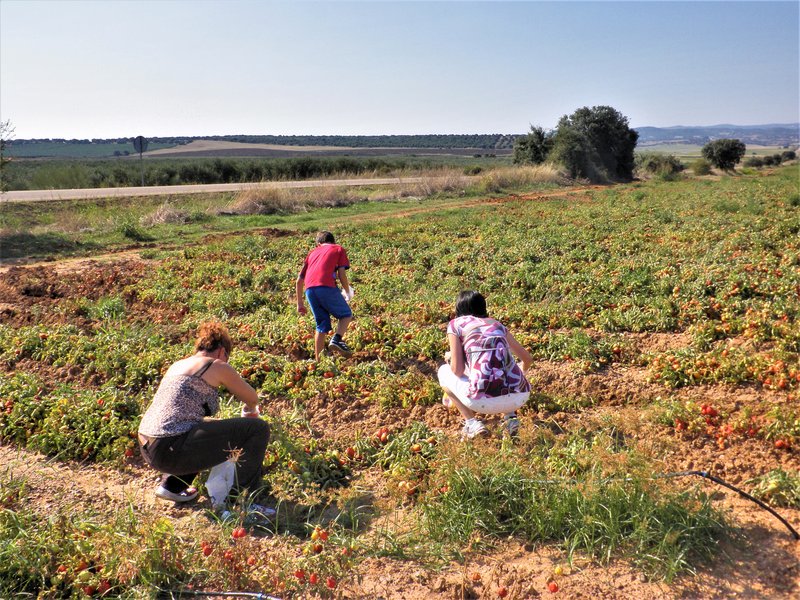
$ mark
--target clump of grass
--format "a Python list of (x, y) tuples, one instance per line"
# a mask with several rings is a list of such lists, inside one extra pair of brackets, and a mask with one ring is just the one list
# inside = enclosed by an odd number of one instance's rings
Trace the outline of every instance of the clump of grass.
[(476, 445), (459, 449), (447, 458), (440, 458), (431, 491), (420, 505), (423, 515), (423, 534), (432, 539), (449, 541), (453, 548), (461, 548), (476, 537), (516, 537), (531, 542), (562, 541), (569, 555), (582, 552), (603, 563), (619, 555), (626, 556), (651, 575), (670, 580), (683, 571), (692, 572), (698, 562), (710, 559), (725, 528), (723, 515), (712, 508), (709, 498), (701, 493), (676, 491), (663, 482), (652, 481), (646, 469), (636, 465), (636, 458), (610, 436), (600, 434), (586, 437), (567, 436), (553, 447), (553, 438), (542, 435), (531, 444), (521, 444), (519, 451), (508, 444), (490, 455)]
[(138, 242), (152, 241), (154, 238), (141, 229), (141, 228), (137, 222), (130, 218), (126, 218), (117, 224), (116, 230), (126, 239)]
[(566, 178), (554, 165), (548, 164), (500, 168), (487, 172), (481, 177), (477, 186), (481, 192), (498, 192), (503, 190), (543, 184), (562, 185), (566, 183)]
[(151, 227), (156, 225), (167, 224), (186, 224), (192, 219), (189, 211), (179, 210), (173, 207), (169, 202), (165, 202), (153, 212), (140, 218), (140, 224)]
[(224, 213), (229, 214), (246, 215), (289, 214), (303, 212), (313, 208), (338, 207), (348, 206), (364, 200), (363, 196), (353, 189), (344, 187), (338, 188), (319, 187), (299, 189), (267, 188), (250, 189), (238, 192)]
[(420, 182), (411, 185), (402, 193), (405, 195), (427, 198), (443, 193), (464, 192), (469, 186), (469, 179), (459, 172), (448, 170), (443, 171), (436, 171), (427, 174), (423, 174)]

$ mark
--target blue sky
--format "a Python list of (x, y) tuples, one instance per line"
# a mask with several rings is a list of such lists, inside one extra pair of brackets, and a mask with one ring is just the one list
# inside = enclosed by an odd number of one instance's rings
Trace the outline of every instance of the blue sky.
[(600, 2), (334, 1), (190, 0), (86, 1), (0, 0), (0, 119), (13, 121), (16, 139), (238, 134), (321, 135), (463, 133), (522, 133), (532, 125), (553, 128), (560, 117), (582, 106), (611, 105), (628, 117), (632, 126), (792, 123), (800, 121), (800, 2)]

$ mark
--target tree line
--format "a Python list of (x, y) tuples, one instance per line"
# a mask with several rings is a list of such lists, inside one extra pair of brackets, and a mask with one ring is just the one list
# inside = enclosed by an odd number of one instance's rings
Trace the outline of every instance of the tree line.
[[(336, 146), (358, 148), (457, 148), (500, 149), (512, 147), (517, 134), (428, 134), (426, 135), (363, 135), (355, 136), (333, 135), (234, 135), (212, 136), (173, 136), (148, 138), (149, 142), (170, 145), (184, 145), (196, 140), (206, 140), (261, 144), (295, 146)], [(121, 144), (132, 143), (133, 137), (126, 138), (90, 139), (67, 139), (63, 138), (19, 139), (13, 141), (13, 145), (27, 145), (41, 143), (88, 144)]]

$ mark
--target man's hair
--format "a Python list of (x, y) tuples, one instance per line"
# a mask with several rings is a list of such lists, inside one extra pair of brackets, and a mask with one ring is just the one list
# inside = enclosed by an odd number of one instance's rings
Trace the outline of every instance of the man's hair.
[(459, 293), (456, 303), (456, 316), (474, 316), (483, 318), (488, 317), (486, 306), (486, 301), (483, 295), (476, 291), (472, 290), (466, 290)]
[(328, 231), (320, 231), (316, 236), (316, 243), (319, 244), (329, 243), (331, 244), (335, 243), (334, 235)]

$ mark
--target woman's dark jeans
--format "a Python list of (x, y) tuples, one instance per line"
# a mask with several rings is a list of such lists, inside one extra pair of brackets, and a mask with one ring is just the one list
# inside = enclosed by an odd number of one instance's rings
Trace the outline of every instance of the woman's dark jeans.
[(184, 434), (170, 437), (152, 439), (141, 447), (143, 457), (150, 466), (166, 474), (160, 484), (171, 492), (179, 493), (186, 489), (199, 472), (213, 467), (231, 458), (232, 452), (241, 451), (236, 462), (236, 482), (234, 487), (237, 491), (244, 488), (255, 489), (260, 485), (263, 463), (270, 433), (268, 424), (260, 418), (243, 417), (227, 419), (203, 421)]

